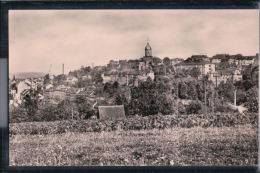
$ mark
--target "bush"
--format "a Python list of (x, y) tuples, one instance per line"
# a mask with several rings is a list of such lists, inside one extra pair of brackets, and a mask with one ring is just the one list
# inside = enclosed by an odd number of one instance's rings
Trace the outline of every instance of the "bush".
[(249, 124), (256, 128), (258, 127), (258, 113), (247, 113), (243, 114), (235, 113), (217, 113), (213, 114), (193, 114), (189, 115), (185, 114), (173, 115), (157, 115), (144, 117), (138, 116), (133, 116), (120, 121), (116, 121), (90, 120), (68, 120), (49, 122), (33, 122), (15, 123), (11, 123), (9, 129), (9, 135), (22, 134), (56, 134), (68, 132), (77, 132), (81, 133), (88, 132), (96, 132), (116, 130), (122, 129), (125, 130), (135, 130), (158, 129), (173, 128), (177, 127), (188, 128), (199, 126), (204, 128), (211, 127), (232, 127), (236, 126)]
[(254, 87), (250, 89), (249, 89), (246, 94), (247, 98), (247, 100), (246, 104), (245, 104), (248, 109), (248, 111), (257, 113), (259, 109), (258, 106), (259, 106), (258, 102), (259, 104), (258, 99), (258, 88)]
[(36, 114), (35, 118), (36, 122), (38, 118), (38, 121), (55, 121), (59, 119), (55, 116), (58, 116), (57, 113), (56, 107), (52, 105), (50, 105), (42, 109)]
[(30, 121), (29, 116), (28, 116), (26, 111), (23, 108), (19, 107), (13, 107), (11, 108), (13, 109), (9, 108), (9, 121), (10, 123), (14, 123), (23, 122)]
[(197, 101), (192, 101), (189, 105), (185, 106), (186, 112), (188, 114), (197, 114), (201, 113), (202, 107), (201, 103)]

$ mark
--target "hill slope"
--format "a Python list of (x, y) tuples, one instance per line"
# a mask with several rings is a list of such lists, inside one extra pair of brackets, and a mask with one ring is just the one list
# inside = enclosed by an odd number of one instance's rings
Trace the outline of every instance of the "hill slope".
[(15, 78), (18, 79), (34, 78), (36, 78), (42, 77), (46, 74), (45, 73), (39, 72), (20, 72), (22, 73), (9, 74), (10, 78), (14, 77), (12, 76), (15, 75)]

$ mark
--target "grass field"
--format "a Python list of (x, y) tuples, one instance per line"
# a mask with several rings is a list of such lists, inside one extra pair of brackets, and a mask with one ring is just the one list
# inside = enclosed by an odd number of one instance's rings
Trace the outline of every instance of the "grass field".
[(10, 166), (42, 166), (46, 165), (55, 166), (68, 166), (75, 165), (79, 166), (98, 165), (187, 165), (257, 165), (258, 141), (257, 128), (247, 125), (234, 127), (212, 127), (204, 128), (200, 127), (163, 129), (139, 130), (100, 132), (86, 132), (84, 133), (70, 132), (60, 134), (32, 135), (18, 134), (10, 136)]

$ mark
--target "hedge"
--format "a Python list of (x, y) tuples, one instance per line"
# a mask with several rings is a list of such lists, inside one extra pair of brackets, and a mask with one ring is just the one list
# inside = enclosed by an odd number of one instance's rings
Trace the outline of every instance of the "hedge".
[(24, 134), (28, 134), (32, 135), (37, 134), (58, 134), (68, 132), (80, 132), (78, 133), (89, 132), (114, 131), (117, 130), (137, 130), (156, 129), (175, 128), (173, 127), (189, 128), (198, 126), (203, 128), (212, 127), (232, 127), (234, 126), (250, 124), (254, 127), (258, 127), (258, 114), (256, 113), (239, 114), (239, 113), (218, 113), (214, 114), (209, 114), (205, 115), (203, 114), (181, 115), (160, 115), (148, 116), (144, 117), (138, 116), (129, 117), (123, 120), (111, 121), (88, 119), (90, 120), (68, 120), (48, 122), (32, 122), (14, 123), (10, 123), (9, 128), (9, 135)]

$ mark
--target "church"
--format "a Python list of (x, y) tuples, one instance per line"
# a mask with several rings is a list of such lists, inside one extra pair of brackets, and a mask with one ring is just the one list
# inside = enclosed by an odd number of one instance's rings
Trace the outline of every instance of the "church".
[(154, 65), (152, 53), (152, 48), (149, 43), (148, 41), (145, 47), (145, 56), (140, 59), (142, 61), (139, 64), (139, 70), (152, 69), (153, 64)]

